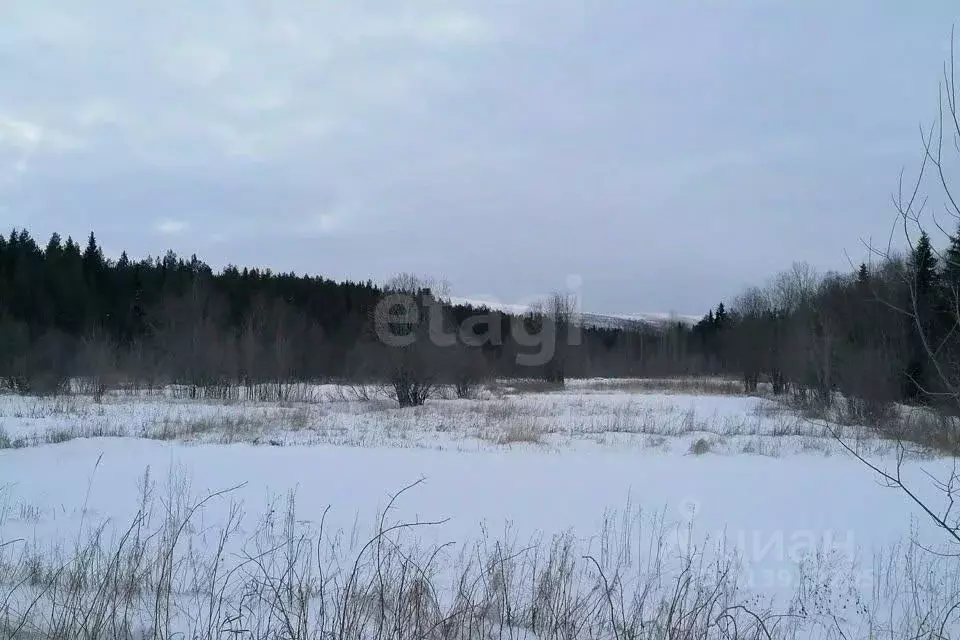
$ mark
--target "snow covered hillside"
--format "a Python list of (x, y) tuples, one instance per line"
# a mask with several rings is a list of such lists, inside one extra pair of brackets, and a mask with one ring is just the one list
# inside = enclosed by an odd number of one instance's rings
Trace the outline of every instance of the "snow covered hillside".
[[(688, 325), (693, 325), (700, 321), (702, 316), (661, 312), (627, 314), (603, 313), (581, 311), (576, 314), (576, 319), (585, 326), (603, 328), (632, 329), (642, 327), (660, 327), (679, 322)], [(527, 313), (532, 309), (532, 305), (503, 303), (498, 301), (475, 298), (453, 296), (449, 301), (454, 304), (463, 304), (478, 307), (485, 307), (489, 309), (519, 315)]]

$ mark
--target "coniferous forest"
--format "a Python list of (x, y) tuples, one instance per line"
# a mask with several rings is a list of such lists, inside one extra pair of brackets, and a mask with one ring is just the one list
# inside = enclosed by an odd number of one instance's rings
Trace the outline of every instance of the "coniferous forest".
[[(105, 258), (92, 232), (84, 246), (54, 234), (43, 246), (25, 230), (13, 230), (0, 244), (0, 373), (10, 389), (25, 393), (62, 392), (68, 379), (83, 376), (107, 387), (118, 384), (145, 386), (174, 383), (200, 388), (223, 385), (276, 383), (279, 389), (288, 382), (336, 379), (392, 379), (396, 365), (374, 332), (376, 307), (386, 290), (370, 282), (336, 282), (323, 278), (231, 267), (216, 272), (195, 256), (185, 260), (169, 251), (163, 258), (132, 259), (124, 253), (116, 261)], [(495, 311), (481, 314), (497, 331), (477, 325), (475, 331), (496, 338), (440, 348), (423, 340), (413, 349), (403, 349), (405, 366), (416, 360), (419, 375), (437, 382), (459, 379), (464, 385), (490, 375), (558, 376), (557, 357), (535, 370), (517, 364), (516, 354), (525, 348), (511, 338), (512, 317)], [(571, 375), (637, 373), (642, 363), (663, 374), (674, 372), (677, 350), (657, 332), (627, 334), (613, 330), (585, 329), (579, 349), (562, 354)], [(482, 313), (468, 306), (440, 305), (446, 324), (458, 326)], [(649, 358), (622, 357), (629, 349), (641, 353), (646, 343)], [(523, 322), (537, 324), (533, 314)]]
[[(26, 230), (16, 229), (0, 239), (0, 374), (9, 390), (20, 393), (63, 393), (71, 379), (88, 379), (101, 391), (114, 386), (153, 387), (174, 382), (198, 393), (217, 387), (268, 385), (281, 397), (291, 382), (338, 380), (392, 384), (401, 404), (420, 404), (437, 384), (452, 384), (464, 395), (479, 381), (496, 376), (538, 378), (560, 385), (569, 376), (656, 376), (715, 375), (736, 377), (750, 393), (765, 383), (773, 392), (827, 405), (836, 391), (847, 395), (863, 420), (879, 420), (893, 402), (932, 402), (952, 384), (939, 373), (960, 358), (953, 304), (960, 284), (960, 234), (950, 237), (948, 246), (938, 248), (922, 233), (905, 255), (893, 255), (847, 273), (818, 274), (805, 264), (797, 264), (771, 280), (715, 307), (698, 324), (670, 323), (659, 326), (625, 322), (621, 328), (579, 327), (573, 341), (573, 305), (561, 295), (521, 319), (502, 312), (447, 303), (410, 277), (402, 285), (347, 282), (231, 266), (216, 272), (195, 256), (185, 260), (171, 252), (162, 257), (106, 259), (92, 232), (84, 246), (55, 234), (42, 245)], [(461, 330), (450, 343), (425, 338), (401, 347), (384, 344), (376, 330), (381, 299), (400, 290), (410, 294), (424, 314), (403, 321), (399, 333), (425, 332), (431, 315), (440, 314), (440, 326)], [(532, 365), (517, 356), (541, 349), (529, 340), (535, 334), (552, 340), (547, 359)]]

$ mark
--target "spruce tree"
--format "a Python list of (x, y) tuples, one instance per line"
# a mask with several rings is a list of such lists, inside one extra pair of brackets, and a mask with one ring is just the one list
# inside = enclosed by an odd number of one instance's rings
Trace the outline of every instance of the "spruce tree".
[(910, 323), (910, 338), (905, 370), (906, 376), (904, 394), (907, 399), (924, 401), (928, 399), (927, 394), (934, 389), (934, 372), (929, 360), (931, 356), (926, 345), (935, 344), (939, 333), (936, 312), (940, 305), (939, 293), (941, 294), (938, 264), (929, 236), (926, 232), (922, 232), (911, 254), (909, 263), (912, 279), (912, 309), (916, 316)]
[(955, 296), (960, 288), (960, 225), (958, 225), (957, 233), (950, 236), (950, 242), (948, 247), (944, 254), (943, 275), (943, 282), (950, 295)]
[(935, 290), (938, 280), (938, 261), (933, 250), (929, 235), (924, 231), (920, 236), (911, 254), (910, 265), (915, 286), (917, 297), (927, 297)]
[(53, 233), (47, 245), (44, 253), (47, 259), (56, 259), (62, 249), (62, 241), (60, 235), (57, 233)]
[(720, 302), (716, 310), (715, 317), (715, 324), (719, 330), (725, 326), (727, 318), (727, 314), (726, 309), (724, 303)]
[(88, 243), (83, 255), (84, 273), (91, 277), (96, 277), (99, 273), (104, 265), (103, 253), (97, 243), (94, 233), (91, 232), (88, 239)]

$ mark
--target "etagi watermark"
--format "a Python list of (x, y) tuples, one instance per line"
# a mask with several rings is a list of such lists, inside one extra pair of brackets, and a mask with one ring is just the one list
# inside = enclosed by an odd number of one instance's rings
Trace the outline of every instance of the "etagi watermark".
[[(501, 347), (504, 343), (502, 317), (509, 316), (509, 337), (520, 349), (516, 355), (516, 364), (523, 366), (542, 366), (552, 361), (565, 346), (577, 346), (582, 344), (582, 324), (580, 320), (580, 288), (583, 281), (577, 276), (568, 276), (566, 292), (547, 296), (531, 296), (525, 304), (500, 305), (483, 300), (489, 310), (475, 313), (464, 319), (456, 326), (451, 326), (450, 317), (444, 312), (449, 303), (433, 297), (404, 292), (386, 294), (378, 303), (374, 312), (375, 333), (380, 342), (391, 347), (405, 348), (423, 340), (436, 347), (451, 347), (460, 344), (470, 347), (481, 347), (487, 344)], [(498, 306), (514, 311), (497, 311)]]

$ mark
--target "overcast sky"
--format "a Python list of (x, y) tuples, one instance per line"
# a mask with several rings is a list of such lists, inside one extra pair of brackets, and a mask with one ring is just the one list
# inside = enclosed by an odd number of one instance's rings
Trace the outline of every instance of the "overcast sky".
[(698, 313), (802, 259), (821, 269), (842, 268), (866, 255), (860, 241), (888, 233), (893, 213), (889, 200), (901, 168), (915, 167), (920, 157), (918, 126), (937, 114), (937, 85), (959, 10), (953, 0), (910, 3), (899, 0), (659, 0), (476, 0), (472, 2), (370, 0), (171, 0), (165, 2), (12, 0), (4, 3), (0, 29), (0, 224), (28, 228), (43, 241), (54, 231), (82, 239), (93, 229), (108, 254), (196, 253), (214, 267), (237, 264), (379, 282), (400, 270), (446, 278), (457, 295), (518, 301), (565, 286), (569, 276), (580, 277), (583, 306), (590, 311)]

